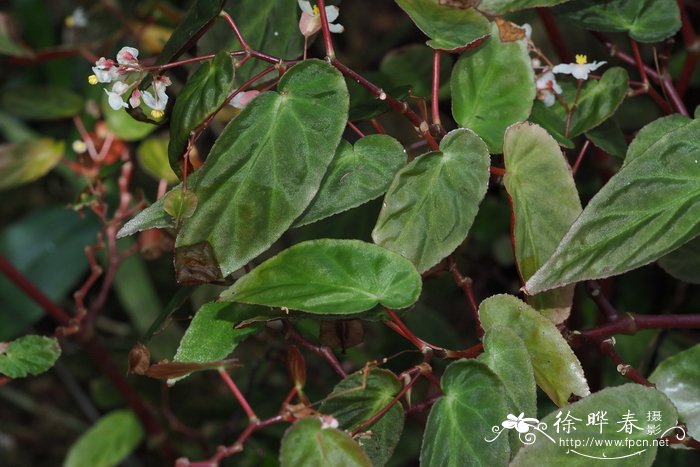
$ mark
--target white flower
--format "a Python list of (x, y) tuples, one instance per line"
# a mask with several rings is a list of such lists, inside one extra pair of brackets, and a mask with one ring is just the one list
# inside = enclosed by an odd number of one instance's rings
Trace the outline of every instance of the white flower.
[(139, 68), (139, 63), (137, 58), (139, 54), (138, 49), (131, 47), (123, 47), (117, 54), (117, 62), (121, 65), (125, 65), (128, 67)]
[(105, 91), (109, 97), (108, 102), (111, 108), (115, 110), (119, 110), (122, 108), (127, 108), (128, 104), (122, 100), (122, 96), (130, 86), (124, 82), (118, 81), (114, 83), (111, 93), (105, 89)]
[(255, 90), (252, 90), (237, 94), (230, 102), (230, 105), (238, 109), (243, 109), (254, 99), (260, 94), (260, 91)]
[(141, 100), (141, 94), (139, 90), (140, 89), (134, 89), (133, 93), (129, 99), (129, 104), (134, 108), (140, 106)]
[(158, 119), (162, 117), (168, 101), (168, 96), (166, 92), (166, 87), (171, 84), (170, 79), (163, 75), (156, 77), (153, 81), (152, 88), (154, 92), (144, 91), (140, 93), (141, 97), (146, 105), (152, 109), (151, 114), (153, 118)]
[(547, 71), (536, 80), (537, 98), (542, 101), (548, 107), (552, 106), (555, 102), (557, 94), (561, 94), (562, 90), (559, 84), (558, 84), (554, 75), (551, 71)]
[(526, 38), (529, 40), (531, 39), (532, 31), (532, 27), (529, 23), (525, 23), (521, 25), (521, 28), (524, 30)]
[(532, 426), (536, 426), (539, 422), (539, 420), (535, 418), (524, 418), (524, 413), (522, 413), (517, 417), (511, 414), (507, 414), (507, 420), (502, 422), (502, 426), (507, 429), (511, 429), (515, 428), (519, 433), (527, 433)]
[[(298, 4), (302, 11), (299, 26), (302, 35), (308, 38), (317, 32), (322, 28), (319, 8), (315, 5), (312, 7), (310, 2), (306, 0), (298, 0)], [(325, 11), (330, 31), (334, 33), (341, 33), (344, 31), (344, 27), (340, 24), (331, 24), (339, 17), (339, 8), (336, 6), (326, 6)]]
[(87, 26), (88, 22), (87, 17), (83, 8), (81, 7), (77, 7), (70, 16), (66, 17), (65, 22), (66, 26), (70, 28), (83, 28)]
[(91, 84), (102, 83), (108, 83), (118, 78), (118, 70), (113, 60), (101, 57), (92, 68), (94, 75), (88, 78)]
[(605, 61), (599, 62), (588, 63), (586, 55), (576, 54), (576, 63), (564, 64), (557, 65), (552, 69), (553, 73), (570, 74), (580, 80), (586, 80), (590, 72), (595, 70), (606, 63)]
[(337, 429), (339, 425), (339, 424), (338, 420), (331, 415), (320, 415), (320, 419), (322, 423), (321, 428), (322, 429)]

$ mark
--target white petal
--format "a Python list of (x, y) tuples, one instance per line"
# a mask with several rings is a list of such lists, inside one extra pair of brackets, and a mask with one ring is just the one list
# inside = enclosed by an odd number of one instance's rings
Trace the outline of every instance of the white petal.
[(502, 426), (507, 429), (511, 429), (516, 427), (517, 423), (516, 421), (511, 420), (507, 420), (502, 422)]
[(298, 0), (298, 3), (300, 8), (303, 12), (308, 14), (313, 15), (313, 8), (310, 3), (309, 1), (303, 0)]
[(139, 54), (138, 49), (131, 47), (122, 47), (117, 55), (117, 59), (118, 63), (123, 64), (133, 64), (136, 60)]
[(128, 104), (122, 100), (121, 96), (115, 93), (105, 90), (108, 96), (108, 102), (111, 108), (115, 110), (119, 110), (122, 108), (128, 107)]
[(589, 74), (589, 70), (587, 65), (575, 65), (572, 70), (571, 73), (575, 78), (582, 80), (587, 80)]
[(148, 91), (142, 91), (141, 93), (141, 97), (144, 103), (149, 107), (154, 108), (156, 105), (156, 100), (154, 96)]
[(119, 81), (118, 81), (116, 82), (115, 82), (112, 88), (112, 92), (120, 96), (130, 87), (129, 85), (123, 82)]
[(340, 24), (329, 24), (329, 30), (334, 33), (340, 33), (344, 32), (344, 27)]
[(527, 39), (531, 39), (532, 29), (531, 25), (527, 23), (525, 23), (521, 26), (523, 30), (524, 28), (525, 34)]
[(553, 78), (552, 83), (552, 90), (557, 94), (562, 94), (562, 92), (563, 92), (561, 87)]
[(586, 65), (588, 66), (590, 71), (593, 71), (597, 69), (601, 66), (607, 63), (606, 61), (601, 61), (603, 62), (594, 62), (590, 64)]
[(326, 6), (325, 9), (327, 20), (330, 23), (334, 21), (338, 18), (339, 14), (339, 8), (336, 6)]
[(560, 64), (555, 66), (552, 70), (553, 73), (562, 74), (572, 74), (574, 69), (575, 65), (569, 64)]
[(529, 431), (530, 427), (530, 426), (524, 423), (520, 422), (518, 423), (517, 423), (515, 427), (518, 432), (521, 433), (526, 433)]

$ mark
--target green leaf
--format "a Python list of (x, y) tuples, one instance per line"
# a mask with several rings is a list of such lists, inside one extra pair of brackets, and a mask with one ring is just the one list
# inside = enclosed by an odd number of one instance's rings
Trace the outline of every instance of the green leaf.
[(492, 154), (502, 152), (503, 135), (507, 127), (516, 122), (526, 120), (530, 114), (536, 93), (535, 78), (525, 40), (502, 42), (499, 36), (499, 28), (494, 24), (491, 38), (486, 45), (474, 52), (462, 55), (453, 69), (451, 80), (453, 116), (460, 126), (471, 129), (483, 138)]
[(122, 109), (118, 110), (112, 109), (108, 103), (108, 97), (104, 92), (101, 101), (101, 108), (106, 124), (110, 131), (114, 133), (119, 139), (126, 141), (138, 141), (144, 138), (159, 127), (153, 124), (140, 121), (135, 119), (128, 113)]
[(688, 283), (696, 284), (700, 284), (700, 237), (696, 237), (676, 250), (661, 258), (658, 263), (662, 269), (675, 278)]
[(229, 95), (233, 86), (234, 72), (233, 61), (226, 51), (222, 50), (216, 54), (215, 58), (210, 62), (203, 63), (190, 77), (176, 100), (172, 113), (170, 125), (170, 143), (168, 147), (168, 154), (171, 167), (176, 173), (180, 173), (180, 160), (186, 147), (190, 133), (199, 126), (220, 107)]
[(542, 127), (562, 146), (569, 149), (573, 149), (575, 146), (573, 142), (564, 135), (564, 129), (565, 123), (561, 116), (556, 113), (551, 107), (547, 107), (539, 100), (534, 102), (531, 114), (528, 120), (533, 123), (537, 124)]
[(8, 343), (0, 343), (0, 373), (13, 378), (21, 378), (30, 375), (37, 375), (43, 373), (52, 367), (62, 352), (57, 339), (42, 336), (28, 335), (17, 339)]
[(198, 198), (199, 205), (193, 216), (185, 220), (178, 235), (176, 245), (181, 250), (205, 242), (209, 243), (225, 277), (264, 251), (284, 233), (307, 207), (317, 192), (327, 167), (331, 162), (345, 126), (348, 107), (348, 94), (343, 78), (337, 70), (320, 60), (307, 60), (291, 68), (279, 82), (278, 92), (265, 92), (252, 101), (224, 130), (214, 145), (192, 189)]
[(320, 419), (315, 417), (306, 417), (299, 420), (286, 431), (282, 440), (279, 460), (281, 467), (326, 467), (330, 466), (339, 467), (371, 467), (372, 463), (360, 446), (347, 434), (334, 428), (324, 428)]
[(507, 327), (516, 332), (524, 342), (531, 357), (536, 381), (539, 387), (560, 407), (566, 405), (571, 395), (586, 397), (590, 392), (581, 365), (566, 341), (553, 323), (516, 297), (508, 295), (495, 295), (483, 301), (479, 308), (479, 316), (482, 327), (487, 332), (492, 328), (498, 326)]
[(675, 34), (681, 27), (680, 12), (677, 3), (666, 0), (578, 0), (558, 8), (557, 12), (591, 30), (609, 32), (627, 32), (633, 40), (647, 43), (658, 42)]
[(177, 175), (173, 171), (169, 165), (168, 156), (168, 139), (162, 138), (155, 137), (144, 140), (138, 147), (136, 153), (139, 164), (144, 171), (157, 180), (165, 179), (168, 183), (173, 183), (178, 181)]
[(117, 465), (122, 461), (140, 444), (144, 437), (144, 432), (136, 416), (129, 410), (115, 410), (104, 416), (91, 428), (87, 431), (71, 446), (62, 467), (111, 467)]
[(457, 53), (480, 45), (490, 34), (489, 22), (483, 15), (473, 8), (457, 8), (441, 4), (434, 0), (396, 0), (397, 4), (406, 12), (421, 31), (431, 38), (426, 44), (434, 49)]
[[(296, 59), (302, 55), (304, 42), (299, 30), (299, 18), (300, 10), (297, 2), (290, 0), (239, 0), (234, 2), (227, 2), (226, 11), (235, 19), (243, 37), (251, 48), (264, 52), (273, 56), (285, 59)], [(257, 60), (250, 60), (237, 70), (237, 82), (242, 83), (271, 64)], [(224, 50), (239, 50), (243, 48), (234, 37), (230, 47)], [(228, 40), (232, 35), (230, 28), (227, 24), (223, 32)], [(221, 50), (221, 43), (216, 43), (217, 50)]]
[(486, 192), (489, 176), (489, 158), (488, 151), (483, 141), (471, 131), (466, 129), (457, 129), (447, 134), (440, 144), (440, 151), (431, 152), (417, 158), (398, 172), (387, 192), (382, 209), (372, 234), (375, 243), (396, 252), (409, 259), (420, 272), (427, 270), (452, 252), (464, 241), (475, 217), (480, 203)]
[[(653, 122), (642, 130), (646, 136), (641, 144), (630, 144), (625, 164), (591, 200), (547, 262), (527, 282), (525, 287), (529, 295), (570, 283), (620, 274), (651, 262), (674, 250), (700, 233), (700, 225), (697, 221), (700, 214), (700, 120), (677, 121), (671, 127), (665, 119), (662, 123)], [(667, 131), (652, 143), (648, 136), (656, 133), (657, 124)]]
[[(381, 72), (390, 78), (396, 86), (406, 85), (410, 87), (412, 96), (431, 97), (432, 88), (432, 68), (434, 51), (422, 44), (411, 44), (389, 52), (382, 60), (380, 67)], [(440, 63), (440, 75), (445, 78), (451, 72), (452, 58), (442, 55)], [(449, 82), (445, 81), (440, 87), (439, 95), (442, 99), (450, 93)]]
[(690, 436), (696, 439), (700, 438), (700, 386), (698, 382), (700, 378), (700, 368), (697, 364), (700, 360), (700, 343), (690, 348), (674, 355), (661, 362), (648, 379), (655, 384), (657, 389), (665, 394), (673, 403), (677, 409), (679, 419), (686, 424)]
[[(577, 105), (572, 115), (569, 128), (568, 137), (574, 137), (596, 127), (613, 115), (626, 96), (629, 81), (627, 72), (623, 68), (614, 67), (607, 70), (602, 76), (600, 80), (588, 80), (582, 87)], [(567, 82), (562, 84), (565, 99), (570, 104), (575, 101), (576, 91), (573, 86), (566, 86)], [(553, 107), (560, 117), (560, 124), (558, 130), (564, 133), (566, 115), (566, 111), (561, 104), (557, 104)]]
[[(530, 445), (524, 445), (511, 463), (510, 467), (534, 467), (560, 465), (575, 467), (603, 466), (628, 467), (647, 467), (652, 465), (657, 451), (653, 441), (676, 423), (676, 411), (668, 399), (658, 390), (636, 384), (625, 385), (604, 389), (569, 406), (565, 410), (552, 412), (540, 422), (547, 425), (541, 427), (546, 434), (533, 430), (536, 441)], [(604, 425), (588, 424), (590, 416), (605, 411)], [(574, 425), (568, 434), (563, 430), (567, 422), (561, 423), (568, 415), (577, 419), (568, 418)], [(647, 421), (648, 413), (658, 412), (661, 418), (660, 422)], [(660, 429), (657, 434), (647, 434), (647, 425), (659, 425)], [(630, 426), (632, 433), (627, 433), (625, 429), (625, 417), (638, 429)], [(555, 425), (559, 413), (560, 424)]]
[(506, 394), (503, 385), (497, 376), (483, 363), (472, 360), (460, 360), (449, 365), (441, 379), (441, 385), (444, 395), (433, 406), (427, 420), (420, 456), (420, 465), (429, 466), (461, 467), (490, 465), (497, 466), (504, 466), (508, 464), (510, 448), (506, 437), (500, 438), (488, 445), (484, 440), (484, 436), (491, 433), (491, 428), (495, 425), (499, 425), (506, 415), (508, 410)]
[(354, 146), (343, 140), (338, 147), (334, 158), (330, 164), (317, 195), (305, 213), (295, 222), (295, 226), (302, 226), (361, 205), (385, 193), (396, 173), (405, 164), (406, 154), (401, 144), (389, 135), (370, 135), (357, 141)]
[[(69, 297), (69, 293), (75, 289), (89, 267), (83, 247), (95, 243), (99, 225), (95, 215), (81, 215), (62, 206), (54, 206), (34, 211), (7, 226), (0, 235), (0, 253), (26, 276), (30, 278), (50, 300), (61, 302)], [(28, 326), (44, 316), (43, 310), (23, 292), (5, 278), (0, 276), (0, 341), (11, 339), (19, 335)]]
[(185, 15), (182, 21), (173, 32), (161, 51), (156, 64), (161, 65), (172, 61), (181, 55), (194, 45), (198, 39), (212, 24), (222, 10), (225, 0), (197, 0), (192, 3), (190, 8)]
[(479, 10), (490, 15), (500, 15), (519, 10), (537, 7), (546, 7), (555, 5), (569, 1), (570, 0), (481, 0), (478, 4)]
[[(368, 372), (360, 371), (353, 374), (344, 379), (334, 387), (333, 392), (328, 396), (319, 409), (320, 413), (332, 415), (338, 420), (340, 429), (352, 431), (387, 406), (402, 388), (402, 384), (393, 372), (387, 370), (375, 368)], [(404, 423), (404, 412), (403, 407), (400, 402), (395, 404), (390, 410), (365, 430), (371, 432), (371, 436), (364, 437), (358, 436), (358, 442), (367, 454), (375, 467), (382, 467), (387, 463), (400, 439)]]
[[(203, 363), (217, 361), (224, 359), (242, 342), (250, 336), (259, 332), (265, 327), (265, 323), (255, 323), (242, 328), (236, 328), (235, 325), (258, 315), (266, 310), (257, 307), (232, 303), (209, 302), (203, 305), (196, 313), (181, 341), (174, 358), (174, 362), (190, 362)], [(167, 383), (171, 385), (184, 377), (169, 379)]]
[(534, 416), (537, 412), (536, 385), (532, 362), (526, 344), (515, 331), (503, 326), (494, 326), (487, 331), (483, 337), (484, 353), (477, 359), (487, 365), (500, 379), (505, 389), (512, 410)]
[(18, 57), (33, 57), (34, 53), (29, 48), (17, 41), (12, 37), (11, 30), (14, 27), (9, 16), (4, 13), (3, 18), (0, 18), (0, 54)]
[(396, 254), (372, 244), (354, 240), (338, 240), (322, 239), (304, 242), (287, 249), (261, 264), (239, 280), (230, 288), (221, 294), (220, 299), (268, 306), (283, 307), (319, 314), (348, 314), (369, 310), (378, 304), (397, 309), (408, 307), (417, 301), (421, 288), (420, 276), (410, 262)]
[(58, 164), (63, 156), (64, 143), (50, 138), (43, 138), (18, 143), (0, 144), (0, 190), (4, 190), (37, 180), (45, 175)]
[[(526, 281), (540, 268), (553, 252), (574, 221), (582, 211), (581, 205), (570, 168), (556, 141), (542, 128), (531, 123), (521, 123), (510, 126), (505, 133), (503, 152), (506, 172), (503, 180), (510, 199), (513, 212), (512, 227), (516, 260), (522, 281)], [(548, 310), (545, 314), (550, 316), (556, 324), (563, 322), (568, 316), (573, 299), (574, 287), (568, 286), (527, 298), (528, 304), (539, 310)]]
[(611, 155), (620, 159), (624, 159), (627, 152), (628, 146), (623, 133), (618, 123), (613, 117), (606, 120), (597, 127), (586, 132), (585, 135), (594, 145)]
[(678, 114), (675, 114), (660, 118), (650, 123), (639, 130), (634, 139), (630, 144), (623, 165), (625, 165), (641, 155), (646, 153), (661, 140), (665, 140), (665, 145), (670, 145), (679, 135), (675, 132), (681, 132), (686, 131), (685, 127), (694, 122), (691, 118)]
[(65, 88), (54, 86), (39, 86), (26, 85), (7, 88), (0, 94), (0, 108), (13, 115), (26, 119), (44, 121), (71, 117), (81, 112), (83, 108), (83, 101), (82, 97)]

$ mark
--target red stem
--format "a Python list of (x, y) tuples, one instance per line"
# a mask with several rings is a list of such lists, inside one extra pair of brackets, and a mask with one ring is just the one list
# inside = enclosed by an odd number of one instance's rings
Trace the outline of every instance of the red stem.
[(631, 45), (635, 59), (635, 63), (640, 74), (641, 79), (643, 83), (648, 84), (648, 79), (645, 67), (644, 66), (641, 55), (638, 43), (634, 40), (630, 40)]
[(223, 10), (220, 14), (226, 21), (233, 31), (237, 38), (242, 48), (246, 51), (250, 49), (249, 45), (247, 43), (241, 33), (239, 29), (230, 15)]
[(335, 55), (334, 49), (325, 9), (325, 0), (317, 0), (320, 15), (322, 31), (323, 39), (327, 57), (334, 59)]
[(572, 168), (572, 173), (575, 174), (577, 173), (578, 169), (583, 158), (587, 152), (589, 148), (591, 143), (587, 138), (582, 147)]
[(565, 44), (564, 38), (558, 26), (556, 19), (549, 9), (539, 7), (537, 11), (550, 39), (550, 42), (554, 48), (561, 62), (566, 63), (572, 62), (572, 56)]
[(448, 256), (448, 268), (456, 284), (461, 288), (469, 303), (473, 318), (476, 325), (477, 333), (479, 337), (483, 336), (484, 331), (480, 323), (478, 311), (478, 303), (473, 291), (471, 278), (464, 276), (458, 268), (455, 260), (452, 256)]
[(361, 138), (365, 137), (364, 133), (354, 124), (350, 121), (348, 121), (347, 124), (348, 127), (353, 131)]
[(253, 423), (257, 422), (259, 419), (247, 401), (245, 397), (240, 391), (235, 383), (228, 373), (223, 367), (218, 369), (219, 374), (238, 401), (241, 405), (243, 409), (246, 413), (250, 421)]
[(700, 329), (700, 314), (676, 314), (654, 315), (639, 315), (627, 314), (627, 315), (613, 322), (585, 330), (580, 333), (585, 337), (594, 337), (603, 338), (619, 334), (625, 334), (632, 335), (643, 329)]
[(440, 62), (441, 56), (439, 50), (435, 50), (433, 57), (433, 70), (432, 93), (432, 99), (431, 103), (432, 113), (432, 122), (436, 125), (441, 125), (439, 110), (439, 99), (440, 77)]

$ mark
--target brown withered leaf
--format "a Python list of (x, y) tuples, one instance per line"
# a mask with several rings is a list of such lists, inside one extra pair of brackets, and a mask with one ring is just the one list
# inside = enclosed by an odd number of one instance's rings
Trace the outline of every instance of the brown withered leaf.
[(128, 357), (128, 373), (133, 374), (144, 375), (150, 366), (150, 351), (145, 345), (140, 342), (137, 342), (130, 351)]
[(525, 29), (512, 22), (502, 19), (497, 17), (495, 20), (498, 28), (499, 28), (499, 35), (502, 42), (511, 42), (519, 40), (526, 38)]
[(333, 348), (341, 348), (344, 350), (353, 347), (362, 343), (364, 338), (364, 328), (361, 320), (358, 319), (342, 320), (320, 321), (320, 331), (319, 340), (322, 345)]
[(144, 374), (145, 376), (157, 379), (168, 379), (181, 377), (193, 372), (213, 369), (217, 369), (222, 367), (231, 368), (241, 366), (236, 359), (229, 359), (220, 361), (206, 362), (172, 362), (164, 361), (151, 365)]
[(204, 241), (197, 244), (175, 248), (174, 262), (177, 282), (184, 285), (191, 285), (215, 282), (223, 280), (221, 271), (211, 246), (208, 242)]
[(299, 391), (305, 386), (306, 380), (306, 364), (303, 356), (296, 346), (289, 346), (287, 353), (287, 368), (293, 384)]
[(298, 404), (287, 404), (283, 409), (282, 413), (289, 418), (298, 419), (310, 416), (318, 416), (321, 414), (315, 410), (304, 403)]

